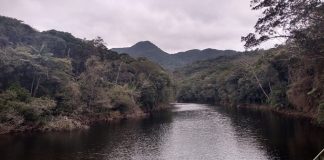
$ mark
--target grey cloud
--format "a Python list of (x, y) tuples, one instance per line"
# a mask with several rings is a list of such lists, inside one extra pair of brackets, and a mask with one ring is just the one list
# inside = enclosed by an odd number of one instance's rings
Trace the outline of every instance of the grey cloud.
[(241, 36), (253, 31), (253, 26), (257, 18), (258, 13), (250, 10), (249, 5), (250, 0), (155, 0), (57, 0), (0, 0), (0, 14), (20, 19), (40, 30), (55, 29), (70, 32), (78, 37), (90, 39), (100, 35), (107, 43), (109, 47), (118, 47), (129, 46), (139, 41), (146, 40), (150, 40), (168, 52), (173, 52), (182, 51), (195, 48), (201, 49), (206, 48), (229, 49), (243, 50), (243, 45), (240, 41)]

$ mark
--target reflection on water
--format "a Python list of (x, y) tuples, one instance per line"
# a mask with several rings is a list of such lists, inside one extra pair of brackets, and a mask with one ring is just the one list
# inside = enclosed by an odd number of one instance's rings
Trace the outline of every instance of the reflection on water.
[(109, 124), (97, 124), (85, 131), (78, 131), (59, 133), (47, 133), (43, 134), (37, 133), (11, 136), (7, 135), (0, 136), (0, 159), (5, 160), (23, 159), (26, 160), (52, 160), (50, 159), (69, 160), (98, 159), (100, 160), (123, 159), (149, 160), (162, 159), (208, 160), (245, 159), (249, 160), (260, 159), (294, 159), (298, 160), (311, 159), (324, 147), (324, 130), (310, 125), (307, 121), (287, 118), (273, 114), (269, 112), (254, 111), (243, 109), (227, 109), (223, 107), (217, 107), (195, 104), (176, 104), (172, 110), (163, 112), (142, 120), (129, 120)]

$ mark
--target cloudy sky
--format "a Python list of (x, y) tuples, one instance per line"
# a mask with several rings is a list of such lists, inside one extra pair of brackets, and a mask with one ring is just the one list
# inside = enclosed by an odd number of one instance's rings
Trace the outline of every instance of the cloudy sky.
[(101, 36), (106, 42), (109, 48), (130, 46), (139, 41), (147, 40), (151, 41), (164, 50), (171, 53), (187, 50), (195, 48), (199, 49), (210, 48), (244, 50), (243, 45), (240, 41), (241, 36), (253, 31), (253, 27), (259, 15), (258, 12), (251, 11), (249, 5), (250, 0), (0, 0), (0, 14), (22, 20), (26, 23), (41, 31), (45, 30), (54, 29), (69, 32), (80, 38), (92, 39), (97, 36)]

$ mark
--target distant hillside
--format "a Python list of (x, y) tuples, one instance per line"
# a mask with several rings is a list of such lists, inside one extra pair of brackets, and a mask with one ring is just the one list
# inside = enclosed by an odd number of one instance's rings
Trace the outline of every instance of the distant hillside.
[(229, 56), (238, 53), (238, 52), (231, 50), (225, 50), (209, 49), (201, 50), (195, 49), (183, 52), (176, 53), (174, 54), (170, 54), (164, 51), (151, 42), (149, 41), (141, 41), (143, 42), (139, 42), (134, 45), (130, 47), (120, 48), (116, 48), (110, 49), (119, 53), (126, 53), (132, 56), (133, 57), (145, 57), (159, 64), (165, 68), (173, 70), (173, 69), (185, 66), (186, 65), (192, 63), (196, 61), (211, 59), (216, 58), (222, 56)]

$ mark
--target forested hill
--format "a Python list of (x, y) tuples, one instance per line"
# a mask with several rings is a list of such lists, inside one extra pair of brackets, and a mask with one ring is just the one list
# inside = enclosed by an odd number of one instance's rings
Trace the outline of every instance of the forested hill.
[(11, 18), (0, 16), (0, 133), (29, 130), (57, 130), (79, 128), (97, 120), (109, 120), (117, 118), (125, 118), (133, 116), (139, 116), (162, 107), (169, 102), (173, 86), (167, 73), (159, 66), (144, 58), (135, 59), (125, 54), (119, 54), (106, 48), (102, 39), (98, 38), (91, 40), (79, 39), (69, 33), (52, 30), (40, 32), (18, 20)]
[(174, 73), (178, 81), (178, 90), (177, 99), (181, 102), (194, 102), (220, 104), (227, 106), (248, 105), (265, 105), (272, 109), (284, 112), (296, 112), (315, 119), (324, 124), (324, 87), (324, 58), (313, 58), (314, 55), (308, 56), (298, 47), (290, 45), (284, 45), (270, 50), (249, 52), (230, 57), (220, 57), (210, 60), (196, 62), (192, 64), (176, 70)]
[(231, 50), (227, 50), (207, 49), (201, 50), (195, 49), (183, 52), (179, 52), (174, 54), (170, 54), (164, 51), (151, 42), (149, 41), (141, 41), (143, 42), (139, 42), (134, 45), (130, 47), (122, 48), (116, 48), (110, 49), (119, 53), (126, 53), (133, 57), (145, 57), (159, 64), (165, 68), (168, 69), (172, 70), (176, 68), (182, 67), (188, 64), (190, 64), (196, 61), (211, 59), (216, 58), (222, 56), (230, 56), (238, 53), (238, 52)]

